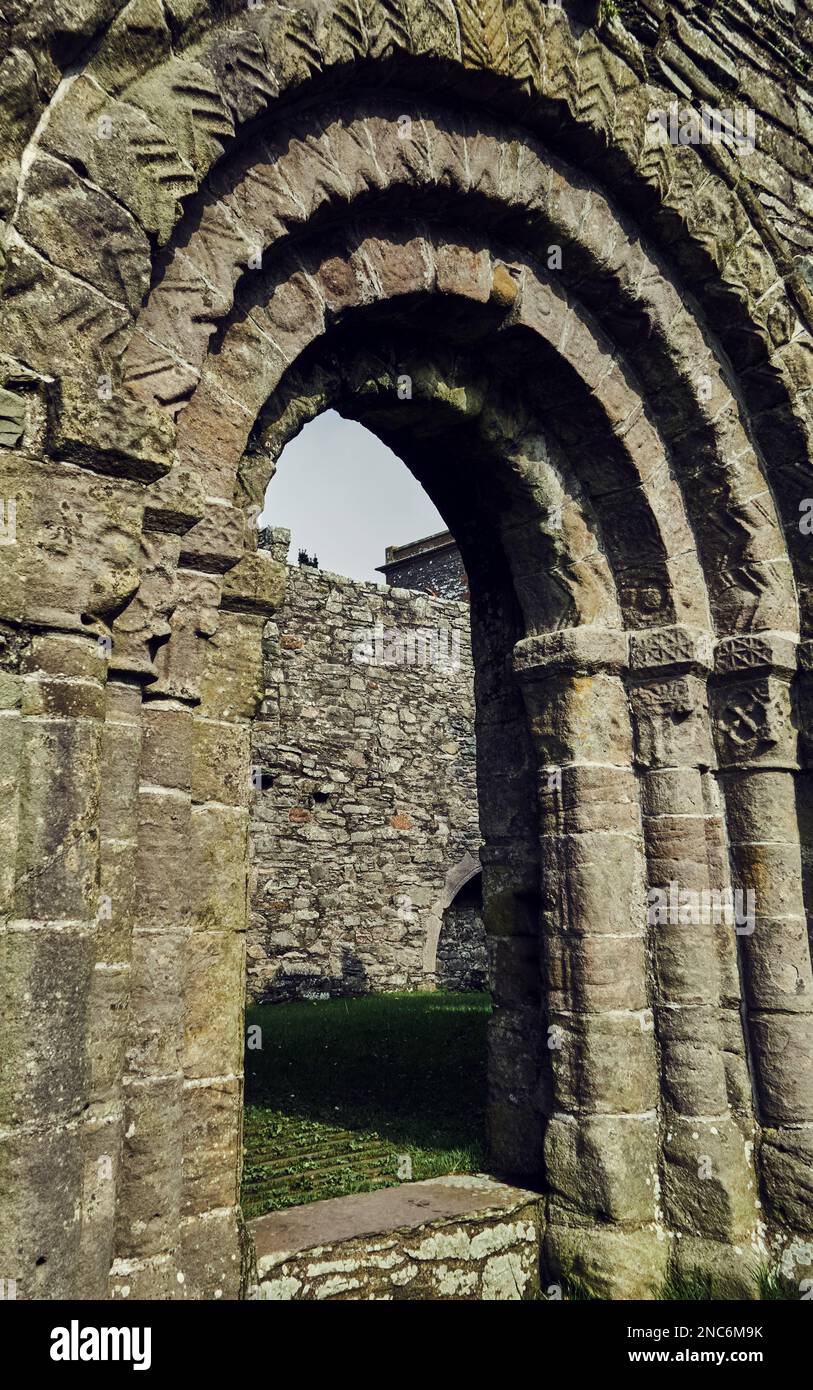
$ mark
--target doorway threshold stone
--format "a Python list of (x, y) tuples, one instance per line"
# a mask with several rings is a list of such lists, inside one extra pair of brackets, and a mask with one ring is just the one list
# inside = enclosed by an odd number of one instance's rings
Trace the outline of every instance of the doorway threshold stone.
[(249, 1290), (249, 1298), (277, 1300), (513, 1300), (534, 1298), (538, 1290), (538, 1268), (542, 1226), (542, 1199), (539, 1193), (505, 1184), (485, 1175), (454, 1175), (312, 1203), (259, 1217), (248, 1223), (256, 1247), (257, 1281)]

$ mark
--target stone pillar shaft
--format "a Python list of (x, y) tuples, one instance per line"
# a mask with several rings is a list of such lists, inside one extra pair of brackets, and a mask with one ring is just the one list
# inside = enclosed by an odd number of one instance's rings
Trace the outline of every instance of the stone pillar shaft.
[(143, 1280), (170, 1298), (178, 1293), (180, 1208), (182, 1176), (182, 1100), (183, 964), (190, 917), (190, 866), (192, 706), (170, 695), (155, 694), (142, 704), (142, 742), (138, 793), (137, 914), (132, 951), (131, 1019), (125, 1063), (125, 1134), (122, 1164), (121, 1198), (118, 1205), (115, 1260), (111, 1273), (111, 1291), (116, 1294), (126, 1287), (137, 1297)]
[(723, 639), (717, 645), (713, 701), (720, 779), (725, 795), (733, 879), (753, 917), (739, 937), (745, 1005), (756, 1108), (762, 1128), (760, 1167), (769, 1217), (809, 1232), (813, 1229), (813, 1209), (806, 1194), (813, 1147), (813, 974), (807, 937), (796, 798), (797, 742), (791, 683), (796, 667), (795, 641), (782, 634), (766, 632)]
[[(728, 878), (715, 847), (715, 818), (707, 813), (703, 774), (714, 762), (706, 694), (706, 677), (712, 663), (712, 635), (679, 626), (631, 634), (629, 688), (635, 734), (635, 759), (640, 771), (644, 832), (649, 878), (648, 922), (655, 1029), (660, 1058), (663, 1113), (662, 1156), (662, 1197), (665, 1225), (685, 1237), (747, 1243), (757, 1224), (754, 1176), (745, 1143), (753, 1141), (753, 1117), (741, 1108), (748, 1098), (740, 1023), (734, 923), (726, 918)], [(725, 1059), (732, 1054), (740, 1064), (735, 1070)]]
[(545, 1173), (550, 1193), (548, 1246), (560, 1263), (576, 1252), (583, 1267), (603, 1277), (616, 1260), (636, 1266), (620, 1273), (619, 1282), (635, 1297), (650, 1289), (664, 1267), (666, 1248), (656, 1237), (658, 1146), (658, 1071), (647, 985), (645, 885), (642, 828), (636, 781), (631, 765), (632, 741), (628, 704), (622, 679), (628, 647), (623, 632), (587, 627), (526, 639), (515, 647), (515, 669), (522, 685), (538, 762), (542, 885), (543, 981), (551, 1072), (550, 1108), (545, 1141)]
[(141, 692), (139, 684), (112, 672), (108, 680), (101, 751), (100, 868), (100, 899), (94, 944), (88, 1025), (90, 1075), (89, 1106), (85, 1116), (85, 1161), (81, 1253), (83, 1283), (100, 1297), (106, 1297), (109, 1273), (114, 1255), (114, 1229), (123, 1135), (123, 1070), (128, 1034), (138, 826), (138, 777), (141, 737)]
[(8, 1216), (0, 1219), (1, 1278), (15, 1280), (18, 1298), (97, 1296), (100, 1289), (80, 1260), (85, 1130), (92, 1085), (88, 1040), (92, 1005), (92, 978), (99, 899), (99, 806), (101, 731), (104, 708), (104, 662), (97, 642), (91, 635), (43, 630), (21, 638), (22, 654), (18, 679), (2, 679), (4, 774), (17, 785), (19, 803), (17, 833), (6, 846), (0, 956), (4, 1004), (2, 1020), (4, 1083), (0, 1100), (0, 1141), (3, 1172), (2, 1195), (13, 1203)]

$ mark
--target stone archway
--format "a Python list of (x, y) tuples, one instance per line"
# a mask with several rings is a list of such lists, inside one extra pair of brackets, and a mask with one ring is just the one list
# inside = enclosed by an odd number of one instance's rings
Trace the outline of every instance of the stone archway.
[(427, 916), (427, 930), (424, 951), (424, 974), (428, 983), (434, 984), (436, 975), (438, 944), (443, 923), (444, 912), (450, 907), (459, 892), (473, 877), (481, 872), (479, 857), (469, 853), (447, 871), (443, 889), (436, 900)]
[[(806, 931), (807, 745), (810, 548), (799, 522), (810, 458), (810, 291), (727, 157), (649, 141), (652, 93), (633, 44), (606, 43), (585, 16), (525, 1), (277, 6), (180, 20), (146, 0), (131, 0), (58, 87), (23, 149), (5, 266), (3, 495), (16, 501), (16, 544), (0, 548), (9, 796), (3, 879), (11, 1083), (3, 1117), (13, 1211), (5, 1227), (25, 1295), (237, 1296), (245, 1247), (238, 1208), (249, 730), (259, 691), (260, 627), (281, 599), (281, 568), (256, 550), (251, 524), (282, 446), (313, 415), (332, 403), (390, 441), (432, 496), (460, 542), (471, 581), (486, 914), (495, 963), (489, 1111), (494, 1164), (545, 1181), (545, 1260), (554, 1271), (572, 1262), (615, 1296), (646, 1295), (669, 1266), (736, 1267), (763, 1245), (794, 1259), (813, 1227), (806, 1182), (813, 1114), (813, 984)], [(713, 920), (652, 922), (646, 894), (673, 884), (692, 894), (757, 891), (754, 931), (737, 936)], [(28, 1017), (49, 994), (47, 1023)]]

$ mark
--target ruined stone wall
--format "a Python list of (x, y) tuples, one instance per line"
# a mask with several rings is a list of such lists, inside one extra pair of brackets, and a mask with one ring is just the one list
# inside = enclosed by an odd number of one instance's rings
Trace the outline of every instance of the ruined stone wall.
[(484, 1177), (458, 1175), (405, 1185), (397, 1192), (378, 1192), (372, 1203), (366, 1198), (360, 1232), (353, 1232), (352, 1199), (326, 1200), (312, 1205), (304, 1221), (261, 1218), (253, 1222), (257, 1259), (248, 1296), (261, 1300), (332, 1300), (336, 1299), (494, 1301), (532, 1300), (539, 1297), (539, 1249), (543, 1226), (539, 1194), (490, 1181)]
[(475, 777), (474, 716), (468, 605), (381, 585), (359, 582), (304, 567), (289, 567), (285, 603), (265, 629), (263, 644), (265, 695), (254, 729), (252, 758), (256, 769), (251, 828), (251, 923), (247, 944), (249, 998), (257, 1001), (430, 987), (434, 980), (438, 922), (447, 874), (467, 853), (476, 854), (480, 844)]

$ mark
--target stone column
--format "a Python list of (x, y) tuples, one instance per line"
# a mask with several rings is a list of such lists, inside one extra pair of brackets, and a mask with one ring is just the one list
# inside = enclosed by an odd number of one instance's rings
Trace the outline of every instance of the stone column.
[(522, 694), (513, 676), (511, 661), (516, 603), (499, 568), (489, 569), (489, 556), (470, 540), (466, 556), (471, 592), (471, 631), (474, 677), (478, 817), (483, 843), (480, 850), (484, 919), (492, 1009), (488, 1024), (487, 1109), (489, 1169), (537, 1187), (542, 1181), (542, 1155), (549, 1067), (540, 1020), (541, 990), (539, 959), (540, 857), (536, 795), (536, 761)]
[(491, 1170), (534, 1184), (540, 1183), (543, 1170), (543, 1140), (549, 1093), (549, 1066), (540, 1017), (541, 1001), (539, 916), (540, 908), (538, 845), (521, 843), (510, 845), (487, 843), (480, 851), (483, 876), (483, 906), (487, 940), (492, 1011), (488, 1032), (488, 1100), (487, 1113), (489, 1162)]
[(124, 1111), (122, 1082), (129, 1021), (131, 956), (135, 905), (141, 694), (140, 683), (112, 669), (106, 687), (105, 714), (101, 745), (100, 827), (100, 898), (93, 944), (88, 1013), (89, 1093), (84, 1119), (84, 1181), (80, 1259), (82, 1287), (95, 1289), (97, 1297), (106, 1297), (114, 1249), (114, 1229), (124, 1127)]
[[(680, 1232), (672, 1252), (680, 1266), (718, 1268), (729, 1281), (734, 1272), (730, 1247), (737, 1244), (752, 1258), (751, 1242), (758, 1222), (754, 1173), (750, 1155), (754, 1135), (740, 1018), (735, 929), (725, 910), (730, 882), (718, 850), (718, 823), (703, 780), (715, 763), (705, 683), (713, 661), (713, 638), (701, 630), (677, 626), (631, 634), (629, 686), (635, 736), (635, 760), (639, 770), (649, 882), (648, 930), (656, 1040), (659, 1049), (663, 1114), (661, 1196), (664, 1222), (670, 1233)], [(751, 1272), (743, 1268), (741, 1283), (749, 1291)], [(724, 1243), (718, 1251), (709, 1241)]]
[(183, 986), (183, 1082), (181, 1248), (186, 1294), (199, 1297), (232, 1299), (241, 1293), (248, 1253), (239, 1205), (244, 1054), (245, 944), (248, 919), (248, 833), (251, 780), (250, 755), (251, 725), (263, 694), (262, 635), (265, 623), (282, 601), (286, 569), (263, 551), (247, 556), (226, 575), (216, 625), (204, 646), (199, 705), (193, 721), (191, 930), (186, 944)]
[(716, 652), (713, 712), (721, 782), (727, 807), (731, 861), (735, 888), (752, 896), (753, 920), (739, 936), (744, 996), (755, 1103), (762, 1130), (759, 1161), (768, 1219), (808, 1233), (813, 1230), (813, 1215), (809, 1195), (809, 1177), (813, 1143), (813, 976), (806, 927), (796, 801), (797, 739), (790, 684), (796, 669), (796, 642), (783, 633), (763, 632), (720, 640)]
[[(806, 912), (809, 951), (813, 957), (813, 640), (800, 641), (797, 649), (798, 671), (796, 691), (798, 704), (799, 758), (802, 768), (797, 780), (796, 797), (801, 856), (803, 893)], [(804, 1232), (813, 1231), (813, 1195), (809, 1182), (799, 1181), (804, 1172), (813, 1170), (813, 1128), (800, 1128), (786, 1134), (781, 1144), (777, 1143), (778, 1136), (772, 1136), (773, 1142), (765, 1147), (763, 1154), (765, 1183), (769, 1187), (772, 1208), (791, 1228)]]
[(142, 741), (138, 791), (137, 911), (132, 943), (131, 1006), (124, 1081), (125, 1133), (116, 1228), (116, 1256), (111, 1272), (111, 1294), (118, 1296), (171, 1298), (180, 1294), (179, 1232), (182, 1173), (182, 1095), (183, 963), (190, 918), (192, 705), (165, 690), (145, 697), (141, 717)]
[(84, 1119), (90, 1099), (89, 1027), (94, 941), (99, 903), (98, 815), (101, 727), (104, 704), (104, 661), (94, 637), (77, 633), (41, 631), (24, 639), (19, 680), (2, 683), (7, 708), (2, 723), (4, 761), (19, 791), (19, 820), (0, 929), (0, 971), (3, 983), (2, 1022), (4, 1081), (0, 1109), (3, 1156), (3, 1196), (14, 1204), (7, 1220), (0, 1221), (1, 1278), (15, 1280), (18, 1298), (99, 1296), (97, 1284), (82, 1285), (78, 1274), (82, 1210)]
[[(115, 623), (111, 672), (122, 686), (121, 710), (108, 731), (112, 775), (117, 785), (106, 790), (114, 823), (132, 840), (103, 848), (103, 860), (111, 866), (126, 852), (134, 867), (130, 912), (129, 997), (122, 1083), (123, 1131), (109, 1291), (113, 1297), (179, 1297), (183, 1292), (178, 1273), (182, 1148), (181, 1144), (182, 1080), (181, 1066), (183, 957), (189, 922), (189, 885), (179, 867), (190, 862), (192, 709), (197, 699), (182, 662), (154, 664), (156, 650), (172, 629), (167, 620), (177, 601), (177, 568), (181, 541), (177, 532), (189, 523), (174, 500), (170, 479), (151, 491), (142, 544), (141, 583), (133, 601)], [(116, 756), (128, 758), (126, 768), (117, 766)]]
[[(139, 486), (37, 457), (32, 445), (44, 434), (45, 420), (32, 400), (30, 427), (20, 449), (2, 451), (2, 500), (15, 502), (14, 535), (5, 534), (0, 549), (0, 736), (0, 776), (9, 794), (0, 816), (4, 835), (0, 861), (0, 1028), (3, 1080), (0, 1114), (0, 1278), (16, 1280), (18, 1298), (99, 1297), (104, 1291), (103, 1259), (88, 1258), (90, 1225), (95, 1219), (89, 1171), (94, 1165), (95, 1126), (104, 1125), (110, 1099), (101, 1083), (94, 1014), (98, 997), (97, 949), (105, 927), (100, 896), (100, 806), (106, 646), (97, 639), (109, 632), (108, 618), (125, 604), (138, 584), (137, 554), (142, 512)], [(108, 1228), (112, 1190), (105, 1192)]]
[(656, 1231), (658, 1155), (658, 1070), (647, 976), (645, 883), (642, 826), (636, 781), (632, 768), (632, 736), (627, 698), (622, 677), (628, 659), (626, 634), (594, 626), (526, 638), (515, 647), (515, 670), (521, 682), (538, 761), (542, 881), (542, 977), (552, 1084), (544, 1151), (550, 1221), (546, 1243), (552, 1273), (572, 1265), (613, 1296), (646, 1297), (662, 1276), (668, 1248)]

